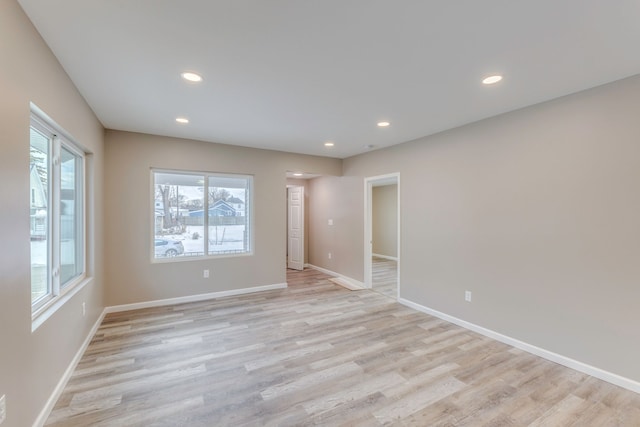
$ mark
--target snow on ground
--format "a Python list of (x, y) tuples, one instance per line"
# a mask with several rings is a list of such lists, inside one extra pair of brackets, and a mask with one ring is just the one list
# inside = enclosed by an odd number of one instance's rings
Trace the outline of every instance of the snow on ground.
[[(209, 226), (209, 253), (221, 252), (240, 251), (244, 250), (244, 235), (245, 225), (227, 225), (223, 226)], [(204, 251), (204, 226), (186, 226), (186, 233), (156, 236), (156, 238), (172, 239), (182, 241), (185, 252), (183, 256), (193, 256), (202, 255)], [(196, 239), (192, 238), (197, 235)]]
[(44, 266), (47, 262), (47, 244), (46, 240), (31, 240), (31, 264), (34, 265)]
[[(228, 226), (213, 226), (209, 227), (209, 253), (219, 252), (240, 251), (244, 250), (244, 225), (230, 225)], [(185, 252), (184, 256), (202, 255), (204, 251), (204, 226), (186, 226), (186, 233), (157, 236), (156, 237), (162, 239), (172, 239), (182, 241)], [(47, 240), (31, 240), (31, 261), (32, 267), (45, 267), (47, 263)], [(67, 251), (63, 246), (63, 254), (71, 255), (68, 263), (73, 263), (73, 249), (70, 247)], [(68, 245), (73, 245), (73, 241), (63, 242)], [(198, 235), (198, 239), (193, 239), (194, 233)]]

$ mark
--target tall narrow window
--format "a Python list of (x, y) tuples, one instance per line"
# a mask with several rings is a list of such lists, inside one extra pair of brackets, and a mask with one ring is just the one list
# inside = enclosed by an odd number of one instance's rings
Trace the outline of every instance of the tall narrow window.
[(165, 260), (177, 257), (181, 259), (251, 253), (251, 198), (252, 176), (203, 173), (160, 171), (152, 171), (154, 194), (152, 211), (154, 232), (152, 260)]
[(49, 196), (50, 192), (50, 150), (51, 140), (47, 135), (32, 126), (30, 130), (30, 183), (31, 193), (30, 218), (31, 254), (31, 284), (32, 304), (36, 305), (47, 296), (51, 294), (50, 267), (51, 263), (50, 248), (50, 226), (49, 222), (50, 214)]
[(85, 264), (84, 187), (84, 153), (80, 150), (67, 138), (62, 136), (64, 132), (40, 117), (32, 115), (30, 131), (30, 192), (31, 282), (32, 308), (35, 313), (49, 305), (85, 276)]
[(70, 148), (61, 146), (60, 163), (60, 270), (60, 282), (63, 287), (68, 285), (73, 279), (83, 273), (83, 232), (82, 175), (82, 156)]

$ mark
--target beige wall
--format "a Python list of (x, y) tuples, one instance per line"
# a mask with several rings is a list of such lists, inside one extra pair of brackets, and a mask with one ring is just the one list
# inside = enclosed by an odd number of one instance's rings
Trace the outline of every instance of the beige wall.
[[(309, 263), (315, 266), (321, 267), (359, 281), (363, 281), (364, 277), (363, 269), (364, 261), (363, 247), (364, 231), (361, 217), (363, 210), (363, 178), (356, 177), (324, 176), (310, 180), (309, 216), (310, 228)], [(333, 219), (333, 226), (328, 225), (328, 219)], [(332, 252), (332, 258), (328, 259), (328, 252)]]
[[(0, 249), (0, 395), (6, 394), (7, 408), (7, 419), (2, 427), (20, 427), (32, 425), (102, 311), (103, 271), (101, 246), (94, 243), (102, 241), (102, 195), (103, 129), (98, 121), (25, 15), (15, 0), (2, 0), (0, 5), (0, 127), (3, 136), (0, 145), (0, 195), (3, 205), (1, 216), (2, 232), (2, 245)], [(88, 185), (89, 201), (89, 267), (93, 280), (34, 332), (31, 332), (29, 207), (29, 136), (30, 102), (34, 103), (74, 137), (77, 142), (93, 153), (91, 164), (93, 179)], [(82, 316), (82, 301), (87, 305), (87, 317)]]
[[(342, 161), (335, 159), (300, 155), (134, 133), (106, 131), (106, 167), (107, 171), (105, 208), (107, 232), (105, 240), (107, 293), (106, 304), (110, 306), (277, 284), (286, 283), (286, 170), (301, 170), (332, 174), (340, 174)], [(150, 263), (151, 221), (150, 168), (249, 174), (254, 176), (254, 255), (162, 263)], [(210, 279), (203, 279), (203, 269), (210, 269)]]
[(397, 258), (397, 184), (372, 187), (372, 249), (374, 254)]
[[(401, 297), (523, 341), (640, 382), (640, 340), (638, 335), (640, 290), (640, 162), (640, 75), (621, 81), (486, 120), (413, 142), (344, 160), (344, 175), (365, 177), (400, 171), (402, 179), (401, 206)], [(360, 207), (349, 213), (354, 227), (362, 216)], [(473, 291), (473, 303), (464, 302), (464, 290)]]

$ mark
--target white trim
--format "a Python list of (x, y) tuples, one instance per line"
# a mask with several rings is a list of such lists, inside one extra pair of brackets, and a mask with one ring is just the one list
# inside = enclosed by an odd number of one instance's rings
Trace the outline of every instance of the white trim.
[[(621, 376), (538, 347), (432, 309), (403, 298), (398, 298), (398, 302), (416, 310), (439, 318), (467, 329), (549, 360), (624, 388), (640, 394), (640, 382), (635, 381)], [(46, 421), (90, 343), (103, 321), (106, 314), (116, 312), (188, 302), (192, 302), (270, 290), (287, 288), (287, 283), (276, 284), (183, 297), (131, 304), (106, 307), (96, 321), (53, 391), (43, 408), (34, 422), (33, 427), (43, 427)], [(326, 269), (305, 263), (305, 267), (314, 269), (346, 281), (350, 284), (364, 289), (363, 283)]]
[[(31, 304), (32, 318), (32, 332), (44, 323), (48, 318), (85, 285), (90, 278), (87, 273), (87, 258), (89, 253), (88, 236), (90, 231), (87, 219), (87, 198), (86, 191), (89, 172), (86, 165), (86, 159), (89, 153), (80, 145), (59, 125), (34, 104), (30, 102), (30, 127), (47, 139), (47, 172), (49, 177), (47, 185), (47, 237), (46, 241), (47, 249), (47, 293)], [(61, 227), (60, 223), (61, 213), (60, 203), (61, 199), (62, 174), (61, 169), (61, 153), (63, 149), (71, 153), (74, 157), (74, 161), (80, 161), (81, 165), (75, 175), (75, 183), (78, 196), (74, 201), (74, 206), (80, 205), (80, 209), (75, 209), (77, 221), (74, 225), (77, 235), (74, 243), (76, 251), (75, 260), (77, 266), (81, 267), (81, 274), (63, 283), (60, 276), (61, 264)], [(83, 257), (81, 263), (77, 262), (79, 256)]]
[[(150, 187), (152, 220), (150, 226), (151, 238), (149, 243), (150, 247), (150, 264), (157, 264), (225, 258), (244, 256), (253, 256), (255, 243), (254, 234), (255, 223), (254, 218), (254, 175), (250, 174), (200, 171), (158, 168), (150, 167)], [(203, 178), (203, 188), (208, 192), (211, 178), (229, 178), (246, 181), (245, 206), (245, 231), (248, 236), (244, 252), (230, 253), (209, 253), (208, 241), (209, 225), (209, 219), (205, 214), (209, 209), (208, 197), (203, 194), (203, 239), (205, 243), (203, 247), (203, 255), (193, 256), (180, 256), (165, 258), (155, 258), (155, 240), (163, 237), (156, 235), (155, 203), (156, 199), (156, 174), (188, 175)]]
[(100, 316), (99, 316), (69, 365), (65, 371), (45, 405), (34, 422), (33, 427), (43, 427), (50, 414), (77, 366), (98, 329), (104, 319), (106, 313), (106, 309), (104, 309)]
[(138, 303), (106, 307), (98, 318), (81, 346), (77, 352), (61, 378), (34, 423), (32, 427), (42, 427), (45, 423), (68, 382), (90, 343), (103, 321), (106, 314), (131, 310), (190, 302), (194, 302), (217, 298), (251, 293), (271, 290), (287, 288), (287, 283), (276, 284), (232, 290), (175, 298)]
[(364, 283), (355, 279), (345, 276), (327, 269), (310, 264), (305, 264), (305, 266), (316, 270), (334, 277), (338, 279), (338, 280), (342, 282), (346, 282), (348, 288), (352, 287), (358, 289), (365, 289)]
[[(302, 185), (287, 185), (287, 268), (298, 270), (304, 270), (304, 260), (306, 256), (305, 245), (306, 245), (305, 238), (305, 231), (306, 226), (305, 221), (305, 187)], [(300, 203), (300, 211), (299, 216), (301, 233), (299, 247), (301, 254), (301, 261), (299, 262), (291, 261), (291, 251), (292, 247), (291, 242), (292, 221), (291, 212), (291, 191), (294, 189), (299, 190), (301, 198)]]
[(398, 261), (398, 259), (399, 258), (390, 256), (374, 253), (372, 253), (372, 256), (381, 258), (394, 261)]
[(287, 283), (279, 283), (281, 284), (266, 285), (240, 289), (223, 291), (180, 297), (158, 300), (113, 306), (105, 308), (106, 313), (110, 313), (162, 306), (192, 302), (196, 302), (230, 296), (234, 296), (239, 295), (264, 291), (287, 288)]
[(340, 286), (352, 291), (365, 290), (365, 288), (353, 285), (348, 281), (342, 278), (338, 277), (333, 277), (328, 280)]
[(32, 326), (31, 331), (34, 332), (61, 307), (82, 289), (93, 280), (93, 277), (82, 277), (82, 278), (74, 282), (65, 289), (63, 291), (59, 296), (52, 298), (42, 307), (32, 314)]
[(438, 311), (421, 305), (403, 298), (399, 298), (398, 302), (421, 312), (431, 315), (506, 344), (567, 367), (594, 377), (629, 390), (640, 394), (640, 382), (604, 370), (573, 359), (513, 338), (483, 327)]
[(364, 287), (370, 289), (372, 288), (372, 240), (372, 183), (370, 182), (370, 178), (364, 178), (364, 242), (363, 246), (364, 252)]

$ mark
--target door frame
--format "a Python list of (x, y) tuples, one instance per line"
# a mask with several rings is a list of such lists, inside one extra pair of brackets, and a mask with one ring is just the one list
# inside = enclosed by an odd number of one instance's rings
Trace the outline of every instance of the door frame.
[(401, 197), (400, 172), (387, 174), (369, 177), (365, 178), (364, 183), (364, 280), (364, 284), (365, 288), (372, 288), (372, 258), (373, 254), (372, 243), (372, 230), (373, 222), (372, 217), (373, 213), (372, 205), (373, 197), (372, 190), (374, 186), (388, 185), (397, 184), (397, 225), (397, 291), (396, 299), (400, 299), (400, 288), (401, 238), (401, 207), (400, 203)]
[(301, 194), (300, 207), (301, 217), (300, 221), (301, 227), (301, 237), (300, 235), (301, 247), (300, 249), (302, 258), (301, 265), (303, 270), (305, 266), (305, 262), (306, 252), (305, 247), (306, 243), (305, 238), (306, 227), (305, 220), (305, 186), (301, 185), (287, 184), (286, 188), (287, 194), (287, 224), (286, 228), (287, 250), (286, 268), (289, 269), (290, 251), (290, 220), (291, 222), (290, 213), (290, 203), (289, 190), (293, 188), (300, 189)]

